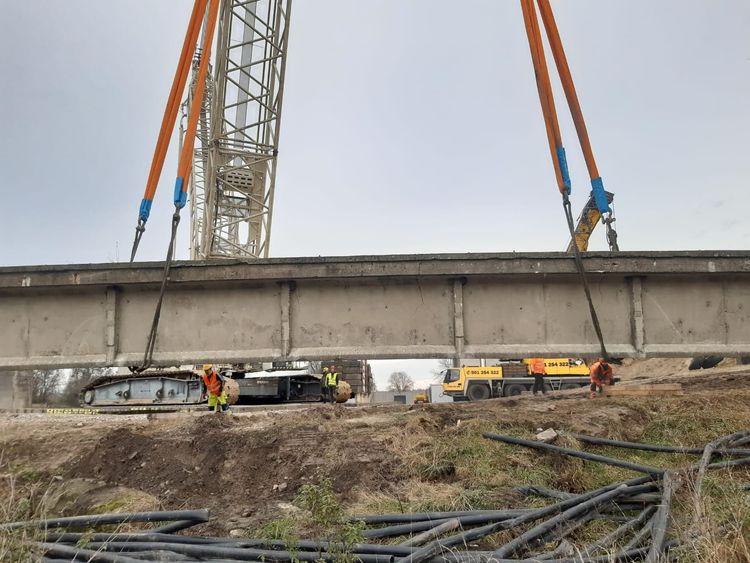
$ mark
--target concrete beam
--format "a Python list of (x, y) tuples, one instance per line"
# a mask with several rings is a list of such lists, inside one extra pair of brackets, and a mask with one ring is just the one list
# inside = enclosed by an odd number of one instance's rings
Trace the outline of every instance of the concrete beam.
[[(565, 253), (370, 256), (178, 263), (173, 267), (154, 357), (159, 365), (280, 359), (482, 357), (518, 358), (534, 354), (558, 356), (594, 356), (599, 350), (572, 257)], [(613, 355), (638, 357), (707, 354), (734, 356), (750, 354), (750, 252), (659, 252), (589, 253), (585, 261), (608, 349)], [(142, 359), (164, 265), (159, 263), (0, 267), (0, 368), (11, 369), (138, 364)]]

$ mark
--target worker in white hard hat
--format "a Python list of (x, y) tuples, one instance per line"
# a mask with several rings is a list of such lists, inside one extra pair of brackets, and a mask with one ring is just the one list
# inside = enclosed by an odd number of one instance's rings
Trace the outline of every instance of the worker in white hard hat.
[(224, 388), (224, 377), (215, 370), (213, 364), (204, 364), (201, 378), (208, 396), (208, 409), (217, 412), (229, 413), (230, 411), (227, 402), (227, 394)]

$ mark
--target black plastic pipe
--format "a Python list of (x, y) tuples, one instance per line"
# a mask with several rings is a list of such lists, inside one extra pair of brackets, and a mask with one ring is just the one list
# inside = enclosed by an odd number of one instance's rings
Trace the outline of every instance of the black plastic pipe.
[(627, 481), (615, 483), (588, 492), (570, 499), (538, 509), (531, 513), (517, 517), (515, 519), (504, 522), (505, 528), (509, 529), (513, 527), (526, 524), (568, 509), (606, 492), (611, 491), (623, 485), (627, 486), (629, 491), (634, 494), (642, 492), (644, 489), (650, 490), (651, 486), (650, 482), (653, 478), (651, 475), (632, 479)]
[(612, 499), (623, 494), (628, 494), (628, 486), (621, 485), (612, 490), (604, 492), (592, 498), (580, 503), (568, 509), (554, 517), (543, 522), (532, 528), (494, 551), (494, 555), (498, 558), (505, 558), (512, 555), (523, 547), (526, 547), (531, 542), (554, 530), (557, 526), (583, 515)]
[[(330, 546), (334, 546), (334, 551), (346, 549), (342, 544), (320, 540), (302, 540), (295, 542), (292, 549), (288, 549), (288, 543), (280, 540), (245, 539), (183, 536), (149, 532), (145, 533), (138, 532), (130, 533), (55, 533), (49, 532), (46, 536), (47, 542), (77, 543), (83, 539), (93, 542), (137, 542), (180, 543), (198, 545), (220, 545), (226, 547), (234, 546), (242, 548), (253, 547), (277, 548), (285, 551), (296, 549), (303, 551), (327, 551)], [(407, 555), (416, 549), (398, 545), (376, 544), (353, 544), (345, 547), (350, 551), (358, 553), (366, 553), (400, 556)]]
[(438, 540), (433, 541), (409, 555), (398, 560), (398, 563), (420, 563), (435, 556), (445, 548), (454, 545), (469, 542), (492, 534), (502, 529), (506, 521), (495, 522)]
[(606, 464), (644, 473), (655, 475), (662, 475), (665, 470), (663, 469), (630, 462), (623, 460), (589, 453), (578, 450), (557, 446), (550, 444), (528, 440), (516, 437), (484, 432), (482, 437), (502, 442), (560, 454)]
[[(704, 447), (697, 448), (672, 446), (634, 442), (623, 441), (596, 437), (582, 434), (566, 432), (565, 434), (581, 442), (594, 445), (612, 446), (627, 449), (668, 453), (673, 453), (703, 455)], [(727, 449), (724, 448), (715, 450), (715, 453), (721, 455), (750, 455), (750, 449)]]
[(362, 537), (367, 538), (383, 538), (411, 534), (415, 532), (421, 532), (432, 528), (451, 519), (438, 519), (440, 520), (422, 521), (417, 521), (396, 525), (379, 528), (372, 528), (366, 529), (361, 532)]
[(750, 465), (750, 457), (746, 457), (737, 459), (711, 463), (707, 467), (707, 469), (720, 469), (739, 466)]
[(641, 547), (645, 539), (651, 535), (653, 529), (653, 525), (656, 515), (653, 515), (641, 529), (637, 531), (631, 539), (623, 546), (622, 550), (625, 551)]
[(634, 494), (643, 492), (651, 489), (652, 475), (648, 475), (620, 483), (616, 483), (579, 495), (567, 500), (520, 515), (513, 519), (496, 522), (431, 542), (415, 552), (400, 559), (397, 563), (418, 563), (434, 557), (448, 547), (458, 544), (466, 543), (495, 533), (502, 530), (525, 524), (568, 509), (608, 491), (612, 491), (623, 485), (627, 486), (629, 491)]
[[(559, 503), (538, 509), (528, 514), (519, 516), (514, 519), (488, 525), (479, 529), (478, 537), (492, 534), (498, 531), (524, 525), (529, 523), (576, 506), (606, 492), (614, 490), (620, 486), (626, 485), (633, 494), (639, 493), (650, 490), (654, 486), (650, 483), (654, 477), (650, 475), (632, 479), (624, 482), (611, 484), (606, 486), (583, 494)], [(462, 533), (433, 543), (437, 548), (436, 552), (446, 547), (474, 539), (473, 537), (466, 538)], [(405, 558), (401, 561), (407, 561), (411, 558)]]
[[(428, 563), (530, 563), (534, 560), (504, 559), (498, 559), (493, 556), (492, 552), (484, 551), (479, 552), (454, 552), (436, 556), (430, 559)], [(627, 552), (621, 551), (615, 554), (592, 557), (584, 554), (577, 555), (570, 558), (561, 558), (546, 560), (546, 563), (596, 563), (629, 562), (641, 559), (645, 556), (648, 548), (638, 548)], [(665, 549), (672, 549), (680, 544), (675, 541), (670, 541), (665, 545)]]
[(366, 515), (356, 516), (351, 519), (354, 521), (361, 521), (367, 524), (404, 523), (420, 521), (435, 520), (442, 520), (457, 517), (485, 514), (514, 517), (534, 509), (504, 509), (502, 510), (478, 510), (435, 512), (397, 513), (374, 515)]
[(592, 555), (601, 549), (608, 548), (613, 545), (616, 541), (629, 532), (634, 529), (641, 526), (652, 517), (657, 508), (651, 505), (645, 509), (635, 518), (628, 521), (610, 533), (596, 541), (588, 545), (581, 550), (584, 554)]
[(656, 513), (653, 518), (651, 531), (652, 541), (646, 560), (647, 563), (656, 563), (660, 558), (663, 552), (670, 513), (673, 494), (677, 487), (678, 483), (674, 475), (670, 472), (666, 472), (663, 478), (662, 492), (662, 501)]
[(33, 520), (0, 524), (0, 530), (6, 530), (33, 527), (43, 529), (48, 528), (93, 526), (105, 524), (116, 524), (134, 522), (182, 521), (189, 520), (200, 523), (209, 521), (209, 511), (206, 509), (196, 510), (152, 512), (124, 513), (114, 513), (68, 517), (61, 518)]
[(196, 544), (206, 545), (207, 544), (228, 542), (232, 540), (176, 535), (159, 533), (155, 533), (150, 531), (144, 532), (110, 533), (105, 532), (93, 533), (54, 532), (48, 531), (45, 536), (45, 541), (49, 542), (70, 543), (77, 543), (82, 540), (99, 542), (114, 541), (164, 542)]
[(391, 555), (400, 557), (409, 554), (417, 548), (387, 544), (356, 544), (345, 546), (339, 543), (320, 540), (303, 540), (295, 542), (293, 546), (289, 546), (285, 541), (277, 540), (249, 539), (251, 540), (243, 540), (227, 541), (225, 546), (235, 545), (238, 547), (247, 547), (258, 548), (256, 547), (276, 548), (287, 551), (292, 551), (297, 550), (301, 551), (322, 552), (328, 551), (339, 552), (346, 550), (354, 553)]
[(540, 486), (532, 485), (528, 486), (517, 487), (512, 491), (525, 496), (536, 496), (544, 498), (551, 498), (559, 500), (566, 500), (575, 496), (576, 494)]
[[(268, 550), (263, 550), (252, 548), (224, 547), (213, 544), (204, 545), (158, 542), (91, 542), (88, 546), (93, 549), (102, 549), (110, 551), (146, 551), (165, 550), (201, 558), (216, 557), (233, 558), (242, 561), (258, 560), (287, 562), (293, 560), (314, 562), (319, 560), (332, 561), (338, 557), (336, 553), (319, 552)], [(373, 554), (359, 554), (355, 553), (351, 555), (363, 563), (393, 563), (394, 559), (393, 555)]]
[(181, 563), (186, 562), (193, 563), (197, 560), (193, 557), (165, 550), (155, 550), (157, 551), (139, 552), (132, 552), (127, 554), (132, 558), (140, 560), (145, 563), (151, 563), (155, 562), (162, 563), (173, 563), (171, 562)]
[(574, 531), (599, 516), (595, 509), (593, 509), (553, 528), (548, 532), (544, 534), (539, 538), (539, 542), (544, 544), (562, 539), (568, 536)]
[(732, 445), (734, 447), (736, 447), (741, 446), (750, 443), (750, 433), (743, 437), (734, 439)]
[(179, 520), (159, 527), (153, 528), (149, 532), (154, 533), (172, 534), (178, 531), (181, 531), (197, 525), (203, 522), (192, 520)]
[(457, 517), (444, 522), (401, 543), (400, 545), (407, 547), (412, 547), (419, 546), (428, 541), (438, 537), (446, 532), (451, 531), (461, 526), (461, 522)]
[(30, 542), (31, 545), (43, 550), (44, 554), (49, 556), (67, 558), (67, 561), (74, 561), (78, 560), (96, 563), (143, 563), (143, 560), (109, 553), (104, 553), (97, 551), (59, 544), (36, 542)]
[[(439, 519), (441, 520), (424, 521), (378, 528), (373, 528), (367, 529), (362, 532), (363, 537), (368, 538), (380, 538), (397, 536), (430, 530), (436, 526), (447, 522), (452, 519)], [(500, 512), (476, 513), (458, 517), (461, 526), (467, 526), (507, 520), (522, 514), (527, 514), (532, 511), (526, 511), (513, 516), (504, 511)]]

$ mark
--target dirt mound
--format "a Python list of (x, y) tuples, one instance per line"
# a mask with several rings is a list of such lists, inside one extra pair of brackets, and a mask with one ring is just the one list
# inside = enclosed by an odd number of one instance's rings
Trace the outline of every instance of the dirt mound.
[[(688, 368), (692, 358), (652, 358), (644, 360), (628, 358), (623, 360), (622, 365), (615, 367), (615, 372), (622, 380), (653, 378), (659, 378), (691, 373)], [(725, 358), (713, 369), (720, 371), (737, 366), (739, 362), (734, 358)]]
[(225, 516), (229, 527), (240, 525), (248, 527), (260, 520), (276, 517), (276, 503), (293, 499), (301, 485), (330, 476), (337, 493), (344, 494), (354, 486), (377, 487), (389, 481), (393, 461), (388, 455), (371, 453), (376, 449), (375, 437), (362, 432), (354, 441), (335, 424), (310, 426), (310, 420), (335, 420), (335, 414), (323, 409), (305, 418), (283, 417), (283, 424), (275, 420), (264, 427), (251, 419), (208, 414), (191, 419), (183, 424), (160, 431), (157, 427), (147, 431), (124, 427), (108, 431), (95, 446), (84, 449), (75, 459), (66, 464), (66, 477), (92, 477), (113, 485), (139, 489), (157, 497), (166, 508), (205, 507)]
[(689, 358), (654, 358), (643, 360), (625, 358), (621, 366), (615, 366), (615, 372), (617, 376), (624, 380), (668, 376), (688, 371)]

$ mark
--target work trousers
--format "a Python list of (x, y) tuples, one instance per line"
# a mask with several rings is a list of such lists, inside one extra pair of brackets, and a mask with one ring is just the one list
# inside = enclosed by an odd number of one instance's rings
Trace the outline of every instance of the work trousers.
[(335, 385), (328, 385), (328, 391), (329, 399), (331, 403), (336, 403), (337, 385), (333, 384)]
[(533, 393), (535, 396), (539, 390), (544, 394), (547, 392), (544, 383), (544, 374), (535, 374), (533, 374), (534, 380), (533, 389)]
[(209, 410), (214, 410), (218, 412), (219, 410), (224, 411), (227, 409), (227, 403), (228, 397), (225, 391), (224, 390), (218, 395), (209, 393), (208, 398), (208, 406)]

